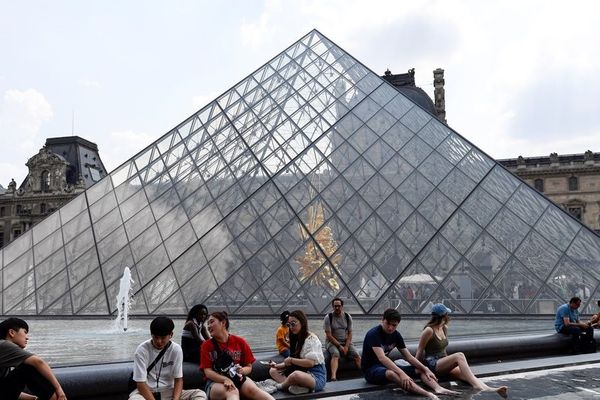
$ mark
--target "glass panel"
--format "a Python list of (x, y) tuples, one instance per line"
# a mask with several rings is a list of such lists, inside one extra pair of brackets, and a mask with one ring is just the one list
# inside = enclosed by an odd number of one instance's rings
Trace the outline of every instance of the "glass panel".
[(532, 230), (523, 242), (515, 254), (522, 263), (527, 267), (539, 278), (545, 281), (554, 267), (560, 257), (561, 253), (538, 233)]
[(25, 251), (30, 250), (32, 245), (32, 232), (31, 230), (22, 234), (19, 239), (12, 242), (4, 248), (4, 265), (7, 265), (18, 257), (22, 255)]
[(461, 211), (457, 211), (443, 228), (441, 232), (443, 235), (459, 252), (464, 253), (481, 233), (482, 229), (470, 218), (466, 214)]
[(485, 227), (496, 214), (502, 205), (484, 190), (478, 186), (461, 207), (462, 210), (464, 211), (477, 222), (480, 226)]
[(91, 206), (90, 211), (91, 216), (94, 223), (98, 221), (100, 218), (116, 208), (117, 204), (116, 199), (112, 190), (111, 192)]
[(432, 118), (428, 124), (422, 129), (418, 133), (419, 137), (425, 141), (426, 143), (434, 148), (438, 146), (451, 132), (449, 128), (435, 119)]
[(53, 253), (59, 248), (63, 246), (62, 234), (59, 229), (41, 242), (34, 246), (34, 253), (36, 264), (40, 262), (48, 256)]
[(399, 94), (383, 107), (392, 115), (398, 118), (402, 117), (409, 110), (415, 105), (403, 95)]
[(201, 271), (203, 267), (208, 263), (199, 244), (196, 244), (191, 247), (172, 264), (173, 269), (179, 282), (183, 284), (187, 282), (196, 274)]
[(464, 174), (457, 169), (453, 169), (437, 188), (456, 204), (460, 204), (470, 193), (475, 188), (476, 184)]
[(581, 225), (576, 222), (562, 210), (559, 209), (555, 206), (549, 206), (534, 228), (561, 250), (565, 251), (579, 230)]
[(418, 168), (421, 173), (431, 182), (435, 185), (438, 185), (450, 171), (453, 167), (451, 163), (449, 162), (437, 152), (433, 151), (422, 164)]
[(393, 126), (386, 132), (381, 136), (395, 151), (398, 151), (407, 143), (414, 137), (413, 133), (407, 128), (399, 122)]
[(475, 268), (485, 277), (491, 281), (509, 258), (510, 254), (495, 240), (485, 232), (479, 235), (479, 236), (466, 255), (466, 257)]
[(89, 215), (87, 211), (84, 211), (78, 216), (67, 223), (63, 225), (63, 231), (64, 241), (67, 242), (78, 235), (84, 230), (90, 226)]
[(596, 235), (584, 229), (581, 229), (567, 251), (568, 256), (572, 259), (581, 267), (587, 271), (594, 274), (595, 278), (600, 278), (600, 244)]
[(415, 167), (416, 167), (430, 154), (432, 150), (424, 141), (419, 138), (415, 136), (399, 151), (400, 155)]
[(157, 247), (161, 241), (161, 237), (157, 228), (154, 224), (148, 228), (138, 237), (131, 241), (131, 247), (133, 255), (135, 260), (140, 260), (151, 251)]
[(22, 277), (33, 269), (33, 254), (31, 250), (29, 250), (11, 263), (6, 265), (2, 271), (4, 287), (6, 288), (18, 279)]
[(126, 230), (129, 240), (136, 238), (140, 234), (154, 222), (154, 219), (151, 211), (149, 207), (148, 206), (126, 222), (125, 222), (124, 226)]
[(63, 225), (65, 224), (77, 215), (83, 210), (85, 209), (87, 205), (85, 195), (81, 194), (59, 209), (60, 217), (61, 215), (61, 220)]
[(505, 203), (519, 185), (519, 181), (511, 174), (505, 170), (500, 166), (498, 164), (482, 183), (482, 186), (491, 194), (501, 202)]
[(494, 162), (482, 153), (472, 148), (471, 152), (464, 157), (459, 164), (459, 168), (468, 176), (477, 182), (483, 178), (487, 173), (494, 165)]
[(77, 258), (87, 250), (94, 245), (93, 235), (90, 227), (83, 232), (78, 234), (72, 241), (65, 245), (65, 251), (66, 255), (67, 263), (70, 263)]
[(411, 173), (414, 169), (403, 158), (396, 154), (391, 158), (389, 162), (384, 165), (379, 172), (392, 186), (396, 187), (402, 183)]
[(110, 176), (107, 176), (88, 189), (87, 189), (85, 193), (87, 197), (89, 205), (96, 203), (95, 202), (99, 199), (103, 197), (110, 191), (112, 191), (112, 187), (111, 180)]
[(421, 202), (429, 195), (434, 188), (432, 184), (419, 173), (416, 171), (410, 176), (400, 185), (398, 189), (403, 195), (414, 207), (418, 207)]
[(464, 156), (468, 153), (471, 147), (468, 143), (456, 135), (451, 133), (439, 146), (436, 150), (441, 154), (453, 164), (455, 165), (460, 162)]
[(186, 250), (197, 240), (195, 235), (193, 229), (189, 223), (186, 223), (183, 227), (172, 236), (165, 240), (165, 245), (168, 251), (171, 260), (174, 260)]
[(404, 244), (410, 249), (413, 254), (417, 254), (425, 245), (430, 238), (435, 234), (435, 230), (417, 211), (411, 215), (400, 229), (397, 234)]
[(51, 233), (58, 229), (60, 225), (60, 217), (58, 212), (56, 212), (47, 217), (34, 226), (32, 230), (33, 241), (34, 245), (38, 243)]
[(163, 245), (159, 244), (150, 254), (137, 263), (137, 270), (140, 277), (140, 286), (147, 286), (163, 269), (169, 265), (169, 259), (166, 251)]
[(127, 245), (127, 239), (124, 228), (120, 225), (117, 229), (99, 243), (98, 243), (97, 247), (100, 258), (103, 262), (109, 258), (124, 246)]
[(531, 225), (535, 223), (541, 215), (547, 206), (547, 202), (538, 194), (526, 184), (521, 184), (519, 188), (516, 192), (506, 204), (507, 207), (517, 215)]
[(418, 107), (414, 107), (404, 115), (400, 120), (403, 124), (409, 128), (412, 132), (416, 133), (422, 129), (433, 117), (425, 111)]
[(404, 199), (401, 195), (395, 192), (386, 199), (378, 209), (377, 213), (386, 223), (392, 230), (396, 230), (399, 226), (403, 224), (404, 222), (413, 211), (414, 209), (409, 202)]
[(393, 150), (384, 140), (379, 140), (365, 152), (364, 151), (363, 156), (376, 170), (380, 170), (386, 162), (388, 162), (394, 154)]
[(454, 211), (456, 207), (449, 199), (436, 189), (429, 196), (426, 200), (422, 202), (418, 209), (421, 214), (438, 230), (446, 220)]
[(96, 270), (99, 266), (96, 252), (94, 248), (91, 248), (80, 257), (68, 266), (70, 285), (73, 286), (82, 281), (92, 272)]
[[(104, 291), (103, 283), (99, 268), (91, 275), (78, 285), (72, 288), (71, 291), (73, 306), (76, 313), (86, 306), (100, 294)], [(104, 305), (107, 307), (105, 296), (104, 298)], [(109, 312), (106, 308), (104, 311)]]
[(530, 227), (521, 220), (514, 214), (505, 208), (503, 208), (497, 215), (491, 223), (486, 229), (490, 234), (494, 237), (507, 249), (511, 252), (514, 252), (530, 229)]
[(64, 255), (64, 251), (61, 249), (40, 263), (36, 264), (35, 273), (36, 283), (38, 287), (42, 285), (46, 282), (57, 273), (65, 268), (66, 264)]

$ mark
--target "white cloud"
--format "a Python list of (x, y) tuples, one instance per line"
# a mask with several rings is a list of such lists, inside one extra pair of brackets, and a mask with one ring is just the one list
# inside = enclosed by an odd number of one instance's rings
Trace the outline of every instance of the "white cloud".
[(198, 96), (193, 96), (191, 101), (194, 112), (199, 110), (210, 102), (216, 99), (219, 94), (221, 93), (215, 92), (210, 92), (212, 93), (197, 95)]
[(102, 86), (100, 82), (95, 80), (85, 78), (79, 80), (78, 83), (80, 86), (88, 88), (99, 88)]
[(0, 164), (0, 183), (10, 182), (11, 177), (18, 181), (26, 176), (27, 170), (24, 164), (39, 148), (39, 143), (44, 143), (43, 139), (39, 138), (42, 125), (50, 120), (54, 114), (51, 106), (42, 93), (34, 89), (20, 90), (12, 89), (5, 92), (0, 103), (0, 140), (3, 144), (2, 164)]
[(158, 138), (153, 135), (145, 132), (135, 132), (132, 130), (111, 131), (108, 136), (108, 140), (101, 140), (99, 144), (99, 150), (101, 158), (107, 171), (110, 172), (127, 160), (152, 143)]

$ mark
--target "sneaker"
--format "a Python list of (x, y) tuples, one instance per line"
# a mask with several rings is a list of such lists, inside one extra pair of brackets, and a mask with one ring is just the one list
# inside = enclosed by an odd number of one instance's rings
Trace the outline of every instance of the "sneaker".
[(296, 395), (301, 394), (309, 393), (310, 391), (310, 389), (306, 387), (295, 385), (290, 385), (288, 389), (289, 392)]

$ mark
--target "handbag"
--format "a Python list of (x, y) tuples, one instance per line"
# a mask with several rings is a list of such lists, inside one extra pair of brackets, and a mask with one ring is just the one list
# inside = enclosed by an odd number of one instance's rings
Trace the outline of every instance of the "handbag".
[(229, 353), (222, 351), (215, 338), (214, 337), (210, 339), (217, 354), (216, 358), (213, 362), (213, 370), (219, 374), (230, 378), (236, 387), (236, 388), (240, 389), (242, 385), (245, 381), (246, 377), (238, 373), (235, 365), (232, 358)]
[[(167, 344), (160, 352), (154, 360), (148, 367), (147, 370), (147, 374), (152, 370), (158, 361), (162, 358), (166, 351), (170, 346), (171, 345), (171, 341), (170, 340)], [(131, 372), (128, 382), (128, 392), (130, 393), (137, 388), (137, 382), (133, 380), (133, 372)]]

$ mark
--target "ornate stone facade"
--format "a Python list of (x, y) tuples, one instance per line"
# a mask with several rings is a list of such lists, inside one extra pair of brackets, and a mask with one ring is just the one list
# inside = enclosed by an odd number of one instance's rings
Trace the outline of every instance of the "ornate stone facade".
[[(98, 150), (96, 144), (75, 136), (76, 137), (49, 138), (46, 143), (37, 154), (31, 157), (25, 164), (28, 168), (28, 174), (19, 188), (13, 178), (6, 189), (0, 191), (0, 249), (60, 207), (95, 182), (91, 175), (104, 177), (106, 172), (98, 154)], [(94, 162), (82, 164), (79, 160), (89, 158)]]
[(594, 153), (589, 150), (582, 154), (564, 155), (553, 153), (546, 157), (519, 157), (515, 159), (497, 160), (515, 174), (569, 212), (593, 230), (600, 234), (600, 153)]

